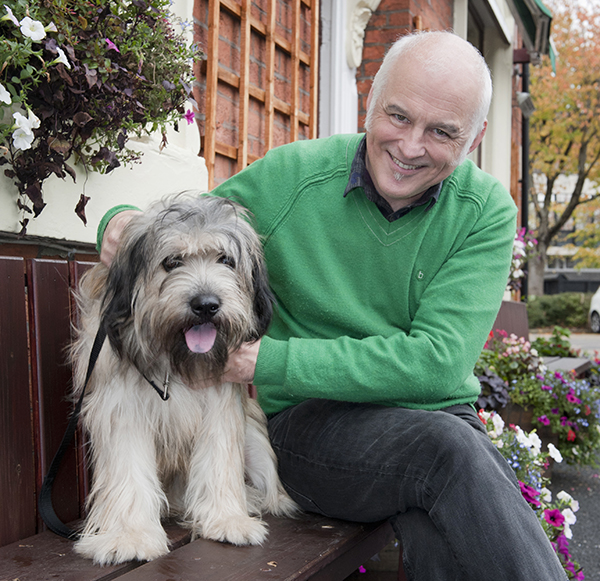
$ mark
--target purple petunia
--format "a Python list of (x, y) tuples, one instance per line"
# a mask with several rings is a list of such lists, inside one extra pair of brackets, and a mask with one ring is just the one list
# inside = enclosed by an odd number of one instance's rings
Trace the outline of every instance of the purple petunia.
[(544, 517), (547, 523), (555, 527), (560, 527), (564, 524), (565, 518), (559, 509), (546, 509), (544, 512)]

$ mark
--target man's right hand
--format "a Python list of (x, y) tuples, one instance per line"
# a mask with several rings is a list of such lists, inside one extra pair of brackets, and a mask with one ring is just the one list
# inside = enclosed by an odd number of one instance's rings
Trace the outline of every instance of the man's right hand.
[(100, 259), (102, 263), (109, 267), (115, 255), (118, 248), (123, 230), (134, 216), (142, 213), (141, 211), (133, 210), (125, 210), (115, 215), (108, 223), (103, 236), (101, 248)]

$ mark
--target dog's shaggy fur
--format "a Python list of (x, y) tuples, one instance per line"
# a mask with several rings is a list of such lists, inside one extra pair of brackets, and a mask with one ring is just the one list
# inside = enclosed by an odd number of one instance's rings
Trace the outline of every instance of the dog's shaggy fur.
[[(167, 537), (160, 518), (175, 513), (194, 535), (240, 545), (263, 543), (267, 527), (258, 515), (265, 511), (278, 515), (292, 515), (297, 508), (278, 481), (275, 457), (268, 439), (265, 416), (255, 400), (248, 398), (246, 386), (221, 382), (229, 351), (263, 335), (271, 319), (272, 305), (260, 243), (242, 208), (229, 201), (209, 196), (180, 196), (157, 205), (131, 221), (125, 231), (117, 254), (109, 270), (99, 263), (82, 278), (78, 298), (82, 319), (72, 354), (75, 370), (75, 395), (81, 392), (93, 339), (102, 320), (110, 343), (103, 347), (86, 391), (81, 417), (90, 439), (93, 480), (84, 532), (75, 546), (76, 551), (102, 565), (135, 559), (150, 560), (168, 552)], [(161, 384), (168, 378), (170, 399), (162, 401), (147, 380)]]

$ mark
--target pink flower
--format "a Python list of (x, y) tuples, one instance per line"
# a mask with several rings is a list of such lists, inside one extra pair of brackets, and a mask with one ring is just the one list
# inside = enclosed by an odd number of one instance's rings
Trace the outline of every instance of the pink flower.
[(575, 396), (575, 393), (573, 388), (571, 388), (566, 396), (566, 398), (569, 402), (577, 404), (581, 404), (581, 400)]
[(184, 115), (184, 117), (186, 120), (188, 124), (188, 125), (194, 123), (195, 117), (195, 115), (193, 111), (189, 109), (188, 109)]
[(541, 388), (543, 390), (548, 391), (552, 391), (552, 386), (546, 385), (542, 385)]
[[(519, 481), (519, 485), (521, 490), (522, 495), (526, 501), (535, 506), (538, 507), (541, 505), (540, 501), (535, 498), (541, 494), (531, 487), (524, 484), (523, 482)], [(560, 515), (562, 515), (559, 510)]]
[(546, 509), (544, 512), (544, 517), (547, 523), (555, 527), (561, 527), (564, 523), (565, 518), (559, 509)]
[(541, 423), (546, 426), (550, 425), (551, 422), (550, 421), (546, 415), (543, 415), (537, 418), (537, 420)]
[(115, 50), (115, 51), (120, 53), (119, 49), (117, 47), (110, 39), (106, 38), (104, 39), (108, 46), (109, 50)]
[(359, 573), (366, 573), (366, 569), (361, 565), (359, 568)]
[(568, 550), (569, 543), (565, 535), (562, 533), (556, 538), (557, 550), (558, 552), (568, 558), (571, 556)]

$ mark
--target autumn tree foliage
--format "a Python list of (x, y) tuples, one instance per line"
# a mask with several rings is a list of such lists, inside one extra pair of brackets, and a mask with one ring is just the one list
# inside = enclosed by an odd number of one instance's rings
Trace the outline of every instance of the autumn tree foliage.
[[(542, 295), (546, 254), (549, 246), (576, 209), (593, 203), (600, 198), (600, 9), (596, 3), (578, 3), (574, 0), (555, 0), (547, 3), (553, 12), (552, 36), (557, 50), (555, 71), (548, 56), (544, 57), (541, 65), (531, 70), (531, 93), (536, 109), (530, 119), (531, 167), (534, 177), (531, 198), (533, 203), (536, 235), (538, 242), (539, 257), (529, 263), (529, 292), (533, 295)], [(598, 251), (592, 248), (592, 255)]]

